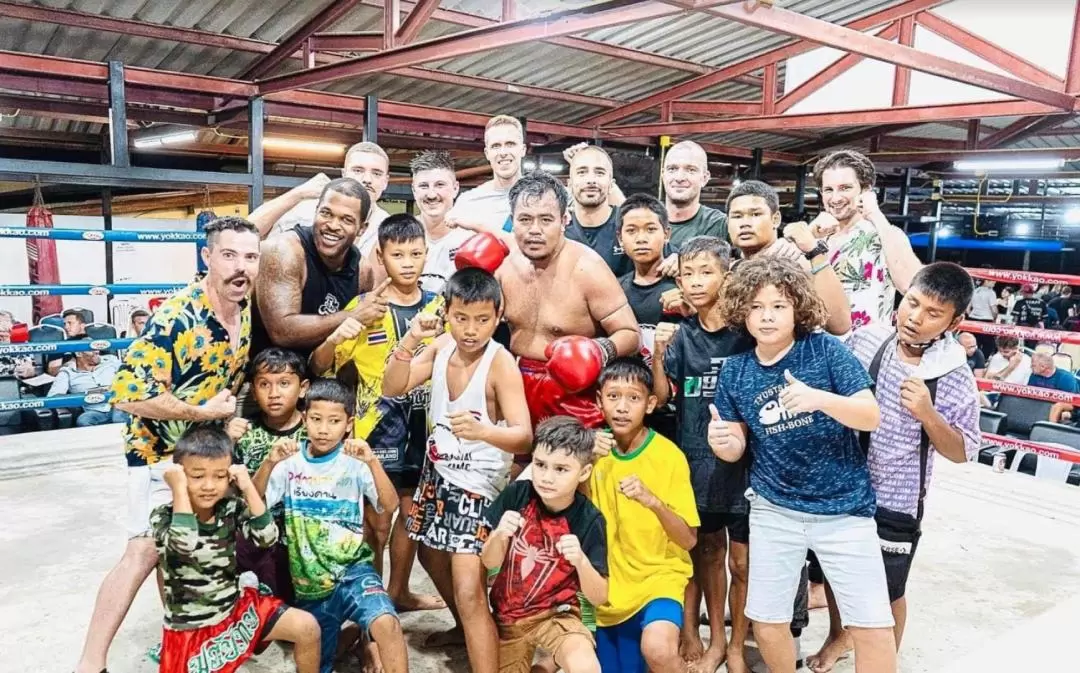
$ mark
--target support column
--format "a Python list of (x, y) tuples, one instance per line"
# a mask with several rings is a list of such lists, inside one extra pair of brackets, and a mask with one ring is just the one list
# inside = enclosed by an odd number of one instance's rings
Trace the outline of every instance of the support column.
[(793, 208), (794, 206), (795, 216), (798, 220), (806, 219), (804, 215), (806, 210), (805, 205), (805, 201), (807, 174), (807, 164), (800, 164), (797, 168)]
[(363, 138), (364, 142), (378, 143), (378, 100), (376, 96), (368, 94), (365, 99)]
[(265, 103), (263, 97), (253, 97), (249, 103), (249, 128), (248, 141), (249, 145), (248, 162), (248, 171), (251, 176), (252, 181), (249, 193), (249, 211), (253, 210), (263, 204), (265, 183), (263, 137), (264, 139), (264, 125)]
[(108, 65), (109, 73), (108, 89), (109, 101), (110, 164), (115, 167), (130, 167), (128, 145), (125, 86), (124, 81), (124, 67), (121, 61), (110, 61)]
[(907, 218), (909, 213), (910, 201), (910, 189), (911, 185), (912, 169), (909, 167), (904, 169), (903, 177), (900, 188), (899, 201), (899, 212), (900, 216), (905, 218), (902, 226), (905, 233), (909, 231), (909, 222)]
[(750, 178), (756, 180), (760, 180), (763, 160), (763, 148), (754, 148), (752, 151), (752, 160), (750, 168)]

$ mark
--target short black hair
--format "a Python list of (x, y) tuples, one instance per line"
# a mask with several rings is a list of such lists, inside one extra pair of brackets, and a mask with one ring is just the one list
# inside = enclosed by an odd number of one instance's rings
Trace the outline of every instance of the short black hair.
[(617, 229), (616, 233), (620, 234), (622, 229), (623, 219), (630, 211), (641, 209), (648, 210), (657, 215), (662, 226), (665, 231), (670, 230), (670, 223), (665, 206), (660, 200), (653, 196), (645, 193), (635, 193), (626, 198), (623, 203), (619, 206), (617, 216)]
[(551, 451), (562, 451), (577, 459), (583, 466), (592, 463), (593, 448), (595, 441), (595, 435), (593, 431), (585, 427), (577, 418), (569, 416), (553, 416), (543, 421), (537, 426), (535, 435), (534, 446), (546, 446)]
[(755, 180), (749, 180), (742, 182), (731, 190), (726, 201), (725, 208), (725, 212), (730, 211), (732, 202), (737, 198), (744, 196), (754, 196), (761, 197), (765, 202), (771, 213), (775, 213), (779, 211), (779, 197), (777, 191), (771, 186), (761, 181)]
[(206, 246), (212, 249), (220, 234), (225, 231), (231, 231), (243, 233), (250, 233), (259, 236), (258, 230), (254, 224), (247, 219), (237, 216), (225, 216), (216, 218), (207, 223), (204, 228), (204, 232), (206, 237)]
[(493, 275), (482, 269), (474, 267), (469, 267), (455, 272), (448, 280), (443, 292), (445, 304), (448, 308), (454, 298), (464, 304), (477, 303), (491, 301), (498, 313), (502, 307), (503, 297), (500, 284)]
[(314, 402), (326, 402), (342, 405), (347, 415), (351, 417), (355, 414), (355, 396), (344, 383), (334, 378), (318, 377), (312, 380), (306, 394), (306, 408), (310, 409)]
[(441, 169), (448, 170), (451, 174), (455, 173), (455, 166), (452, 157), (449, 152), (442, 150), (427, 150), (416, 155), (410, 162), (410, 169), (413, 176), (422, 171), (435, 170)]
[(71, 308), (62, 312), (61, 317), (65, 319), (70, 316), (73, 316), (78, 318), (80, 322), (87, 323), (85, 309)]
[(294, 373), (302, 382), (307, 376), (307, 367), (304, 359), (294, 351), (278, 347), (269, 347), (259, 352), (252, 360), (250, 366), (250, 374), (253, 379), (260, 372), (277, 374), (282, 373)]
[(728, 271), (731, 263), (731, 248), (730, 244), (715, 236), (700, 235), (691, 238), (684, 242), (679, 251), (679, 261), (680, 265), (686, 260), (702, 254), (712, 255), (719, 263), (722, 271)]
[(408, 213), (401, 213), (388, 216), (378, 225), (377, 237), (380, 249), (384, 248), (388, 243), (403, 243), (419, 239), (426, 241), (424, 227), (416, 217)]
[(597, 380), (597, 388), (601, 390), (608, 381), (628, 381), (640, 383), (645, 387), (650, 396), (653, 390), (653, 374), (640, 357), (632, 356), (626, 356), (613, 359), (605, 366)]
[(210, 459), (218, 459), (232, 456), (233, 448), (233, 442), (221, 427), (211, 424), (195, 424), (188, 428), (176, 442), (173, 453), (173, 461), (181, 465), (187, 457), (196, 457)]
[(138, 317), (149, 317), (150, 313), (145, 309), (139, 308), (132, 310), (129, 316), (129, 320)]
[(974, 290), (974, 283), (967, 271), (957, 264), (950, 262), (935, 262), (925, 266), (916, 273), (911, 282), (910, 287), (918, 290), (935, 299), (953, 305), (955, 316), (967, 311), (970, 305)]
[(516, 210), (519, 199), (542, 199), (546, 193), (552, 192), (555, 196), (559, 206), (560, 215), (566, 214), (569, 204), (569, 195), (562, 183), (549, 173), (541, 170), (535, 170), (522, 176), (509, 191), (509, 197), (512, 215)]
[(1007, 348), (1018, 348), (1020, 345), (1020, 341), (1017, 337), (1011, 336), (1003, 336), (1005, 335), (995, 337), (995, 345), (998, 350), (1001, 350)]
[(335, 192), (350, 197), (360, 199), (361, 203), (360, 222), (362, 223), (367, 221), (372, 205), (371, 198), (366, 188), (358, 181), (352, 178), (346, 177), (332, 179), (324, 188), (318, 199), (319, 205), (323, 202), (329, 192)]

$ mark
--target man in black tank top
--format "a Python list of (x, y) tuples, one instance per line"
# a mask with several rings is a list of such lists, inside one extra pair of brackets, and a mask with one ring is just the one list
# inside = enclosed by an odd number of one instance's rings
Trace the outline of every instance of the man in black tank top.
[(377, 288), (352, 312), (342, 310), (360, 291), (360, 256), (353, 243), (362, 232), (372, 203), (364, 186), (350, 178), (339, 178), (328, 183), (319, 200), (312, 227), (300, 227), (263, 243), (261, 268), (256, 291), (256, 311), (253, 323), (252, 355), (271, 345), (294, 350), (304, 358), (350, 315), (366, 325), (381, 318), (386, 310), (386, 299), (381, 295), (385, 287)]

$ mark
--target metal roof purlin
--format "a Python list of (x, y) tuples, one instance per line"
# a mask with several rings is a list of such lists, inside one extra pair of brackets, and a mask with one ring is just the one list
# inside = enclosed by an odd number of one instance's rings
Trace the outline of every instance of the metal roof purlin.
[(330, 4), (311, 17), (284, 39), (268, 54), (251, 65), (242, 75), (242, 79), (253, 80), (264, 75), (286, 60), (300, 48), (306, 39), (330, 26), (350, 11), (358, 4), (359, 0), (333, 0)]

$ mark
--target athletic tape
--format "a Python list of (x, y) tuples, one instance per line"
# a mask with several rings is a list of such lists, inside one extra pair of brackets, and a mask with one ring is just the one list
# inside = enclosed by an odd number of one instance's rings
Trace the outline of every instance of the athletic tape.
[(1013, 325), (1007, 325), (967, 320), (963, 320), (957, 330), (995, 336), (1008, 336), (1016, 338), (1041, 342), (1062, 343), (1080, 345), (1080, 333), (1045, 329)]
[(1012, 449), (1073, 463), (1080, 463), (1080, 452), (1069, 448), (1053, 446), (1035, 442), (983, 432), (982, 437), (986, 441), (1006, 449)]
[(976, 379), (979, 390), (986, 392), (993, 392), (1043, 401), (1071, 404), (1080, 407), (1080, 395), (1052, 389), (1016, 384), (1000, 381), (984, 379)]
[(1039, 284), (1053, 284), (1080, 285), (1080, 276), (1008, 270), (967, 268), (966, 271), (974, 278), (997, 281), (1007, 283), (1022, 284), (1026, 283)]

